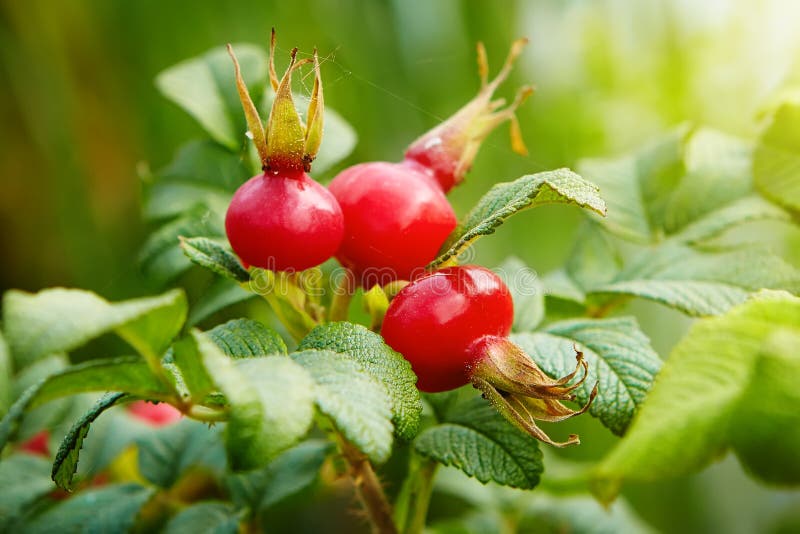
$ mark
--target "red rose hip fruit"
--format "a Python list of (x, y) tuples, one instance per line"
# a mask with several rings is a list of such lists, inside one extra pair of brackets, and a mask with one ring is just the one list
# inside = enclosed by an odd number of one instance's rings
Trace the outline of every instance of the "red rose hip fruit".
[(275, 173), (267, 172), (250, 179), (236, 191), (227, 211), (225, 222), (226, 233), (234, 251), (247, 264), (276, 271), (296, 270), (301, 271), (320, 264), (332, 256), (341, 243), (344, 230), (342, 211), (331, 193), (301, 170)]
[[(588, 402), (579, 410), (573, 410), (562, 404), (560, 400), (576, 400), (573, 392), (582, 385), (588, 375), (588, 366), (576, 347), (577, 363), (574, 372), (556, 380), (548, 377), (525, 352), (507, 339), (513, 320), (513, 302), (508, 288), (497, 275), (482, 267), (469, 265), (443, 269), (414, 280), (399, 292), (392, 301), (383, 319), (382, 334), (387, 344), (400, 353), (409, 361), (418, 378), (417, 385), (420, 390), (428, 392), (447, 391), (471, 382), (509, 422), (538, 439), (555, 446), (564, 446), (580, 442), (577, 435), (571, 435), (565, 442), (555, 442), (535, 424), (535, 420), (557, 422), (580, 414), (587, 410), (597, 393), (597, 384), (588, 394)], [(583, 375), (569, 386), (582, 369)]]
[[(250, 96), (232, 48), (228, 44), (228, 50), (234, 64), (237, 88), (247, 122), (249, 133), (258, 152), (264, 174), (253, 177), (237, 190), (226, 213), (226, 233), (233, 249), (245, 264), (276, 271), (301, 271), (320, 264), (332, 256), (341, 243), (344, 227), (341, 209), (332, 194), (306, 174), (319, 149), (322, 137), (324, 104), (318, 55), (315, 49), (313, 58), (296, 60), (297, 48), (291, 51), (291, 62), (282, 79), (278, 80), (274, 67), (275, 33), (273, 28), (271, 44), (269, 70), (271, 84), (275, 94), (266, 129)], [(292, 72), (299, 67), (313, 62), (315, 77), (305, 122), (301, 120), (294, 103), (291, 88)]]
[(414, 164), (373, 162), (353, 166), (339, 174), (328, 187), (341, 207), (345, 223), (345, 237), (336, 255), (341, 263), (352, 270), (365, 289), (377, 284), (384, 285), (397, 279), (411, 279), (415, 272), (433, 260), (445, 240), (457, 225), (456, 215), (437, 183)]
[(443, 269), (421, 278), (405, 287), (393, 300), (383, 321), (382, 333), (388, 345), (402, 354), (411, 364), (418, 377), (417, 385), (422, 391), (435, 392), (453, 389), (469, 382), (468, 369), (478, 355), (472, 349), (476, 341), (487, 335), (504, 337), (509, 334), (513, 320), (513, 302), (508, 289), (496, 274), (480, 266), (464, 266)]
[(181, 418), (182, 414), (178, 409), (167, 403), (153, 403), (142, 400), (133, 402), (128, 406), (128, 410), (131, 415), (153, 426), (164, 426), (175, 422)]

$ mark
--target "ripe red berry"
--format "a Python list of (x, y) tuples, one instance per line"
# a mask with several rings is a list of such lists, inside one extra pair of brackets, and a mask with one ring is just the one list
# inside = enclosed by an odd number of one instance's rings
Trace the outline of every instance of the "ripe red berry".
[(480, 266), (463, 266), (443, 269), (418, 279), (407, 286), (393, 299), (383, 321), (382, 334), (389, 345), (403, 355), (411, 364), (418, 377), (417, 385), (422, 391), (433, 392), (449, 390), (470, 382), (469, 368), (480, 355), (474, 349), (475, 342), (486, 336), (504, 337), (509, 334), (513, 320), (513, 302), (508, 288), (496, 274)]
[(128, 407), (129, 413), (135, 417), (154, 426), (165, 426), (179, 420), (182, 416), (181, 412), (169, 404), (163, 402), (158, 404), (152, 403), (143, 400), (131, 403)]
[[(226, 233), (233, 249), (246, 264), (276, 271), (301, 271), (320, 264), (332, 256), (342, 240), (344, 224), (341, 211), (334, 197), (323, 187), (306, 174), (320, 147), (324, 117), (324, 106), (318, 55), (315, 49), (313, 58), (297, 60), (297, 48), (291, 50), (291, 62), (282, 79), (278, 80), (274, 65), (275, 33), (273, 28), (270, 50), (270, 81), (275, 94), (266, 129), (250, 96), (231, 46), (227, 46), (234, 64), (237, 88), (252, 139), (258, 152), (264, 174), (253, 177), (236, 191), (226, 214)], [(315, 77), (305, 123), (301, 118), (294, 105), (291, 87), (292, 72), (299, 67), (313, 62)]]
[(397, 279), (412, 279), (415, 270), (419, 270), (435, 258), (442, 244), (457, 224), (456, 215), (440, 188), (430, 176), (411, 162), (398, 164), (374, 162), (354, 166), (340, 173), (328, 186), (341, 207), (344, 218), (345, 237), (336, 255), (341, 263), (355, 272), (358, 280), (367, 288), (377, 284), (384, 285)]
[[(437, 392), (449, 390), (471, 382), (509, 422), (538, 439), (555, 446), (564, 446), (580, 442), (577, 435), (571, 435), (565, 442), (555, 442), (535, 424), (535, 420), (557, 422), (586, 412), (597, 392), (597, 384), (591, 391), (588, 402), (579, 410), (573, 410), (561, 404), (559, 400), (575, 400), (574, 392), (588, 376), (588, 366), (576, 348), (577, 363), (574, 372), (557, 380), (548, 377), (525, 352), (507, 339), (513, 320), (513, 305), (509, 290), (497, 275), (480, 266), (463, 266), (443, 269), (413, 281), (398, 293), (391, 303), (383, 320), (382, 333), (387, 344), (402, 354), (411, 364), (418, 378), (417, 385), (422, 391)], [(574, 383), (569, 385), (582, 369), (584, 374)]]
[(270, 172), (253, 177), (236, 191), (227, 212), (225, 221), (226, 233), (234, 251), (246, 264), (277, 271), (295, 270), (300, 271), (320, 264), (332, 256), (341, 243), (344, 230), (342, 211), (333, 195), (301, 170), (276, 173)]

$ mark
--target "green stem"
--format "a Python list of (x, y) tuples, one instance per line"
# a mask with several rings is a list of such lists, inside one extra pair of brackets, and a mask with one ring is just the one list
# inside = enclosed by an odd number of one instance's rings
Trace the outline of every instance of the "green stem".
[(396, 502), (395, 520), (402, 534), (421, 534), (424, 529), (435, 476), (438, 466), (436, 462), (412, 453), (410, 461), (409, 473), (404, 482)]
[(199, 421), (208, 422), (223, 422), (228, 420), (228, 415), (226, 411), (206, 407), (193, 404), (185, 414), (188, 417)]
[(355, 282), (353, 272), (347, 271), (346, 275), (340, 280), (332, 297), (329, 313), (329, 319), (331, 322), (347, 320), (349, 313), (349, 308), (355, 288)]

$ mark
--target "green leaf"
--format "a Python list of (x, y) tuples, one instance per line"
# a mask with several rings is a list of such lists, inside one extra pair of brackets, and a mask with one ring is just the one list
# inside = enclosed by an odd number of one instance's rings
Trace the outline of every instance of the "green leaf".
[(720, 251), (704, 252), (671, 243), (663, 245), (656, 250), (644, 252), (624, 270), (609, 284), (593, 288), (593, 293), (637, 296), (673, 307), (689, 315), (702, 316), (719, 314), (744, 301), (751, 292), (762, 288), (800, 291), (800, 272), (777, 256), (764, 249), (755, 247)]
[(204, 469), (217, 476), (221, 475), (225, 468), (225, 451), (218, 428), (210, 428), (202, 423), (185, 419), (174, 424), (160, 428), (140, 437), (136, 440), (138, 451), (138, 467), (143, 477), (152, 483), (163, 488), (170, 488), (187, 472), (192, 469)]
[(31, 534), (50, 534), (70, 532), (88, 532), (92, 533), (111, 532), (128, 532), (133, 526), (142, 506), (154, 495), (154, 489), (143, 487), (137, 484), (120, 484), (82, 492), (48, 509), (25, 525), (22, 531)]
[(239, 154), (233, 153), (218, 144), (208, 140), (189, 142), (180, 148), (171, 163), (145, 182), (143, 203), (144, 207), (144, 217), (150, 220), (168, 219), (180, 216), (198, 206), (222, 215), (226, 210), (233, 193), (250, 175)]
[(685, 124), (649, 143), (632, 155), (611, 159), (588, 159), (578, 162), (578, 172), (589, 180), (598, 185), (608, 206), (608, 216), (599, 222), (612, 233), (624, 238), (639, 242), (648, 243), (658, 238), (663, 220), (663, 212), (668, 202), (668, 192), (674, 190), (685, 170), (682, 159), (684, 142), (691, 131)]
[(171, 518), (163, 530), (164, 534), (174, 534), (197, 533), (201, 532), (205, 534), (237, 534), (239, 530), (239, 524), (243, 514), (236, 509), (233, 505), (223, 502), (208, 501), (195, 504), (185, 508)]
[(180, 247), (180, 239), (206, 236), (224, 238), (224, 220), (222, 214), (200, 207), (192, 210), (162, 226), (150, 235), (140, 251), (138, 261), (140, 268), (147, 279), (159, 286), (163, 286), (175, 279), (190, 267), (191, 263)]
[(522, 210), (549, 203), (573, 204), (593, 211), (605, 216), (606, 206), (599, 194), (598, 188), (568, 169), (559, 169), (552, 171), (524, 176), (514, 181), (496, 184), (479, 200), (477, 205), (469, 212), (443, 245), (440, 255), (427, 267), (434, 268), (443, 264), (457, 255), (481, 236), (491, 234), (510, 216)]
[(56, 454), (51, 473), (52, 480), (61, 488), (66, 489), (71, 488), (73, 478), (77, 470), (80, 452), (84, 440), (88, 433), (93, 422), (106, 410), (118, 403), (125, 400), (128, 395), (124, 393), (113, 393), (105, 396), (96, 403), (94, 407), (76, 422), (64, 438)]
[(607, 509), (588, 497), (563, 498), (540, 495), (536, 499), (526, 500), (528, 504), (521, 515), (518, 526), (520, 532), (571, 532), (585, 534), (602, 534), (627, 533), (648, 534), (658, 532), (641, 520), (627, 502), (621, 501), (615, 503)]
[(47, 354), (70, 351), (103, 334), (114, 331), (146, 358), (151, 366), (156, 366), (159, 358), (185, 322), (187, 304), (184, 293), (180, 290), (172, 290), (158, 296), (111, 303), (93, 293), (81, 290), (56, 288), (47, 289), (35, 294), (14, 290), (6, 292), (3, 299), (4, 331), (13, 355), (20, 366), (27, 365)]
[(230, 475), (225, 482), (234, 501), (241, 506), (246, 506), (260, 512), (273, 506), (313, 484), (318, 477), (321, 468), (332, 448), (332, 443), (324, 440), (307, 440), (280, 454), (263, 469), (251, 473)]
[(13, 371), (11, 357), (4, 337), (0, 331), (0, 417), (4, 416), (10, 407), (12, 400), (11, 396), (12, 374)]
[(545, 311), (544, 302), (544, 288), (536, 272), (525, 265), (519, 258), (513, 256), (508, 258), (498, 267), (494, 270), (507, 285), (511, 293), (514, 304), (514, 314), (513, 331), (520, 332), (533, 330), (544, 318)]
[(784, 206), (797, 214), (800, 210), (800, 98), (785, 100), (772, 114), (770, 124), (762, 134), (754, 154), (753, 169), (755, 184), (759, 191), (772, 201)]
[(586, 221), (582, 226), (579, 231), (567, 260), (564, 270), (565, 275), (569, 277), (571, 283), (582, 293), (600, 285), (610, 282), (618, 275), (622, 265), (622, 258), (607, 232), (602, 231), (601, 226), (594, 221)]
[[(233, 65), (224, 48), (218, 47), (199, 57), (182, 62), (160, 73), (156, 79), (156, 85), (163, 95), (177, 104), (195, 118), (214, 140), (234, 151), (238, 149), (244, 140), (244, 121), (240, 105), (237, 99)], [(239, 44), (234, 47), (241, 67), (242, 75), (252, 94), (257, 94), (260, 90), (256, 86), (266, 81), (267, 57), (262, 49), (253, 45)]]
[[(698, 470), (723, 453), (731, 443), (732, 437), (747, 431), (746, 441), (752, 448), (790, 455), (773, 458), (775, 466), (783, 461), (785, 473), (798, 473), (796, 432), (776, 434), (789, 441), (788, 447), (774, 445), (777, 428), (768, 421), (765, 426), (751, 425), (753, 414), (743, 402), (750, 403), (754, 395), (761, 396), (767, 405), (755, 406), (759, 416), (768, 419), (775, 414), (794, 413), (796, 375), (790, 374), (796, 367), (796, 346), (781, 346), (780, 354), (795, 361), (792, 366), (782, 370), (787, 378), (775, 380), (773, 362), (760, 363), (766, 347), (770, 356), (775, 353), (772, 337), (776, 332), (790, 330), (795, 337), (800, 329), (800, 299), (781, 292), (761, 292), (758, 296), (735, 308), (723, 316), (701, 320), (695, 323), (685, 338), (675, 347), (626, 435), (599, 465), (594, 474), (593, 491), (602, 501), (608, 502), (616, 496), (623, 480), (648, 481), (682, 475)], [(763, 372), (771, 377), (771, 383), (762, 383)], [(780, 414), (774, 423), (786, 422)], [(757, 434), (766, 427), (768, 433)]]
[(786, 213), (765, 203), (753, 194), (752, 149), (749, 143), (716, 131), (704, 128), (695, 129), (683, 124), (630, 155), (611, 159), (594, 159), (581, 161), (578, 166), (580, 174), (599, 185), (609, 205), (609, 217), (598, 221), (611, 233), (629, 240), (645, 244), (657, 244), (667, 236), (678, 242), (692, 243), (710, 239), (735, 226), (754, 220), (788, 220)]
[(461, 403), (447, 411), (445, 422), (429, 428), (422, 432), (414, 442), (416, 450), (421, 454), (440, 463), (453, 466), (484, 483), (492, 481), (502, 485), (531, 490), (538, 484), (543, 469), (542, 454), (535, 439), (523, 433), (509, 423), (488, 403), (479, 397), (474, 397), (467, 402)]
[(193, 326), (208, 318), (215, 313), (229, 306), (255, 297), (255, 294), (246, 290), (236, 283), (224, 278), (215, 278), (210, 287), (202, 294), (198, 298), (191, 307), (187, 321), (187, 326)]
[(206, 396), (214, 390), (214, 384), (204, 364), (203, 359), (198, 349), (196, 341), (193, 336), (188, 336), (175, 343), (162, 360), (162, 366), (169, 372), (174, 383), (174, 388), (179, 394), (184, 402), (202, 403)]
[(315, 393), (317, 408), (332, 420), (337, 429), (354, 445), (374, 462), (380, 464), (388, 459), (391, 449), (393, 433), (393, 427), (390, 420), (392, 415), (388, 393), (384, 384), (368, 372), (356, 361), (347, 355), (327, 350), (308, 350), (291, 354), (292, 359), (304, 367), (309, 373), (316, 383)]
[(29, 505), (41, 497), (51, 492), (54, 488), (49, 476), (50, 464), (47, 459), (29, 454), (20, 453), (4, 458), (0, 463), (0, 487), (5, 488), (0, 494), (0, 532), (19, 532), (13, 524)]
[(800, 358), (797, 353), (800, 346), (800, 323), (795, 322), (792, 329), (778, 329), (769, 336), (762, 347), (748, 387), (740, 399), (735, 419), (731, 424), (731, 443), (736, 454), (746, 469), (753, 475), (770, 484), (787, 485), (800, 485), (800, 462), (797, 455), (800, 445), (800, 391), (797, 387), (797, 380), (800, 375)]
[(18, 399), (0, 423), (0, 450), (4, 447), (7, 441), (14, 433), (25, 412), (52, 400), (81, 393), (90, 392), (120, 391), (154, 399), (169, 397), (172, 393), (164, 384), (153, 375), (149, 367), (137, 357), (121, 357), (107, 360), (92, 360), (66, 368), (51, 375), (32, 386)]
[(422, 406), (420, 395), (416, 387), (416, 378), (409, 363), (399, 354), (386, 345), (380, 335), (374, 333), (362, 326), (346, 322), (338, 322), (321, 325), (313, 329), (300, 343), (299, 350), (315, 349), (332, 351), (344, 354), (354, 359), (368, 372), (384, 384), (390, 396), (393, 423), (397, 437), (408, 441), (414, 438), (418, 430)]
[(260, 467), (276, 455), (295, 443), (306, 434), (312, 422), (314, 397), (314, 382), (305, 370), (298, 364), (287, 358), (251, 358), (234, 361), (223, 353), (208, 337), (198, 332), (193, 332), (205, 366), (217, 386), (226, 397), (229, 404), (230, 417), (226, 431), (226, 447), (230, 465), (235, 471)]
[(260, 323), (251, 319), (234, 319), (215, 327), (206, 333), (218, 347), (228, 356), (236, 359), (245, 358), (261, 357), (271, 355), (285, 355), (289, 353), (284, 341), (276, 332)]
[(790, 222), (791, 218), (787, 212), (755, 195), (748, 195), (734, 202), (703, 217), (697, 219), (683, 227), (679, 232), (670, 237), (674, 241), (692, 244), (713, 238), (727, 230), (741, 224), (752, 221), (771, 220)]
[(231, 280), (241, 283), (247, 282), (251, 279), (249, 274), (236, 257), (229, 249), (210, 239), (201, 237), (196, 237), (187, 239), (181, 239), (181, 247), (188, 258), (193, 262)]
[(517, 344), (551, 377), (556, 378), (568, 375), (575, 367), (575, 348), (583, 352), (589, 368), (588, 379), (575, 392), (578, 402), (582, 404), (588, 402), (593, 385), (599, 381), (599, 390), (589, 412), (617, 435), (623, 434), (638, 408), (644, 400), (661, 365), (661, 360), (651, 347), (649, 340), (641, 330), (633, 316), (601, 320), (582, 319), (551, 324), (543, 332), (511, 335), (511, 339)]

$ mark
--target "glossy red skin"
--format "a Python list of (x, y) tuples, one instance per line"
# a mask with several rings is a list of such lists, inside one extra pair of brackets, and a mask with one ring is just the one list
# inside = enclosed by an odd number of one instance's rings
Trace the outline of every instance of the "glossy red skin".
[(384, 318), (381, 332), (387, 344), (400, 353), (409, 361), (418, 378), (417, 387), (425, 392), (441, 392), (459, 387), (469, 382), (469, 368), (481, 355), (478, 341), (487, 336), (507, 336), (510, 332), (513, 320), (513, 302), (508, 288), (496, 274), (481, 266), (460, 266), (440, 270), (418, 279), (407, 286), (393, 299)]
[(164, 402), (156, 404), (142, 400), (136, 401), (128, 405), (128, 410), (131, 415), (154, 426), (164, 426), (175, 422), (182, 417), (182, 413), (174, 407)]
[(405, 155), (407, 161), (412, 162), (428, 169), (431, 174), (435, 179), (444, 193), (447, 193), (462, 180), (457, 179), (455, 174), (458, 164), (458, 158), (454, 158), (453, 154), (448, 153), (443, 146), (418, 146), (415, 144), (408, 150)]
[(275, 271), (300, 271), (319, 265), (332, 256), (339, 246), (343, 237), (344, 227), (342, 212), (336, 200), (328, 190), (301, 171), (282, 171), (278, 173), (270, 172), (251, 178), (236, 191), (228, 208), (225, 221), (226, 233), (234, 251), (246, 264)]
[(46, 430), (42, 430), (20, 445), (20, 450), (31, 454), (49, 457), (50, 456), (49, 445), (49, 432)]
[(435, 180), (420, 167), (412, 162), (397, 163), (371, 162), (350, 167), (341, 173), (330, 183), (329, 188), (341, 206), (345, 223), (345, 235), (336, 256), (342, 264), (355, 272), (363, 287), (371, 287), (376, 283), (382, 285), (398, 279), (408, 280), (423, 272), (422, 268), (434, 259), (440, 248), (457, 223), (456, 215)]

